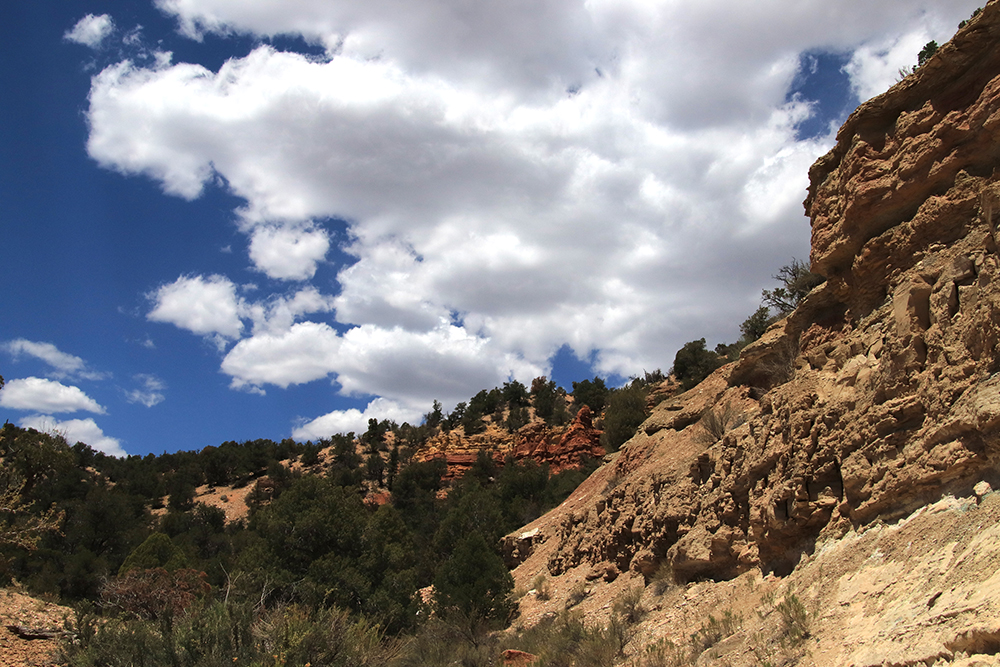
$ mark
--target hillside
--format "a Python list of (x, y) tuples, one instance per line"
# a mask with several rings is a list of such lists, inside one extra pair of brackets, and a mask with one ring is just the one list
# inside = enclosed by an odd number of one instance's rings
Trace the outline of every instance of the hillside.
[[(996, 530), (1000, 445), (1000, 271), (994, 211), (1000, 201), (1000, 122), (1000, 4), (992, 2), (925, 65), (887, 92), (858, 107), (840, 130), (835, 147), (812, 167), (806, 209), (812, 224), (812, 270), (828, 278), (792, 313), (698, 387), (659, 405), (634, 438), (563, 505), (506, 538), (520, 562), (514, 572), (519, 585), (550, 576), (550, 599), (526, 596), (521, 609), (529, 619), (572, 605), (571, 591), (587, 590), (577, 608), (596, 623), (609, 618), (612, 599), (633, 587), (644, 587), (643, 604), (657, 609), (646, 616), (629, 652), (639, 657), (644, 643), (663, 638), (688, 651), (691, 636), (728, 610), (740, 619), (710, 651), (685, 653), (684, 663), (841, 665), (998, 664), (1000, 617), (994, 594), (1000, 551)], [(786, 622), (793, 596), (807, 611), (808, 635), (796, 643)], [(720, 439), (709, 435), (704, 417), (726, 415), (727, 428)], [(676, 586), (661, 597), (652, 592), (658, 581)]]

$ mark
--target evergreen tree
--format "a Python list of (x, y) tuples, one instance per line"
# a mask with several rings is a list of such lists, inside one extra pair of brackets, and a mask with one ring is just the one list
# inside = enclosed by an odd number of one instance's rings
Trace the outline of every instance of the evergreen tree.
[(673, 374), (685, 390), (693, 388), (721, 365), (723, 361), (718, 354), (706, 349), (706, 342), (704, 338), (688, 342), (676, 353), (673, 368)]
[(482, 535), (477, 532), (472, 532), (461, 539), (457, 544), (452, 555), (440, 565), (434, 579), (435, 604), (441, 616), (473, 621), (482, 620), (500, 625), (505, 624), (513, 613), (514, 605), (509, 595), (513, 589), (513, 578), (500, 557), (490, 549)]
[(572, 394), (578, 406), (583, 405), (587, 405), (593, 413), (598, 415), (603, 411), (607, 398), (608, 390), (603, 379), (599, 377), (595, 376), (593, 380), (584, 380), (580, 382), (572, 382), (573, 390)]

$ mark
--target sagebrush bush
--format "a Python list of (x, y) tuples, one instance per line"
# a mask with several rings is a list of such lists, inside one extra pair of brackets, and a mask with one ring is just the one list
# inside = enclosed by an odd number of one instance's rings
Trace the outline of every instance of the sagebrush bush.
[(543, 574), (539, 574), (531, 581), (531, 589), (533, 589), (537, 598), (543, 600), (549, 600), (551, 597), (551, 587), (547, 577)]
[(741, 425), (745, 420), (744, 415), (728, 401), (725, 404), (711, 408), (702, 415), (700, 423), (706, 434), (708, 441), (714, 443), (722, 439), (726, 432)]
[(125, 616), (97, 622), (91, 617), (78, 620), (78, 643), (63, 647), (63, 658), (70, 667), (215, 667), (221, 665), (282, 665), (286, 667), (302, 667), (307, 664), (334, 667), (372, 667), (385, 665), (399, 653), (399, 642), (384, 637), (378, 628), (365, 620), (351, 617), (346, 610), (334, 608), (312, 610), (296, 605), (285, 605), (270, 609), (255, 609), (252, 604), (215, 602), (195, 603), (169, 625), (161, 621)]
[(585, 580), (580, 580), (572, 587), (568, 595), (566, 603), (567, 608), (575, 606), (584, 600), (588, 593), (588, 592)]
[(695, 657), (737, 631), (743, 619), (738, 615), (734, 615), (730, 610), (726, 610), (721, 618), (717, 620), (711, 613), (697, 632), (692, 635), (691, 642)]
[(628, 624), (635, 624), (640, 622), (648, 611), (641, 601), (643, 591), (643, 587), (635, 587), (630, 589), (620, 596), (615, 602), (613, 606), (613, 613), (617, 616), (624, 622)]
[(776, 607), (781, 617), (785, 636), (794, 646), (810, 636), (810, 616), (805, 606), (795, 594), (789, 592)]
[(664, 593), (676, 584), (676, 582), (673, 570), (669, 562), (665, 560), (661, 562), (653, 576), (651, 582), (653, 593), (658, 596)]

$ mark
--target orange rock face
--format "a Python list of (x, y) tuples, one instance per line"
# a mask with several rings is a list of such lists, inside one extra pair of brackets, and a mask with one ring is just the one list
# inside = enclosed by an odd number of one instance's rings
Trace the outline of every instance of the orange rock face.
[(567, 469), (578, 468), (585, 458), (600, 458), (606, 453), (600, 443), (601, 431), (593, 427), (591, 409), (585, 405), (579, 411), (575, 419), (561, 435), (554, 435), (552, 429), (541, 422), (530, 423), (519, 430), (512, 453), (516, 460), (531, 459), (541, 464), (546, 462), (554, 474)]
[(533, 654), (518, 650), (513, 649), (509, 649), (502, 652), (501, 656), (502, 660), (502, 664), (506, 667), (526, 667), (532, 664), (537, 660), (537, 656)]
[(509, 456), (518, 461), (532, 460), (541, 465), (547, 464), (553, 474), (569, 469), (579, 468), (586, 458), (601, 458), (606, 453), (600, 443), (601, 430), (594, 427), (592, 413), (588, 407), (584, 405), (570, 425), (564, 428), (550, 426), (541, 421), (533, 421), (512, 434), (491, 424), (484, 433), (469, 437), (464, 436), (459, 429), (436, 436), (430, 440), (424, 448), (415, 455), (416, 460), (444, 459), (447, 467), (444, 479), (447, 483), (459, 478), (471, 468), (482, 451), (486, 451), (497, 465), (501, 465)]

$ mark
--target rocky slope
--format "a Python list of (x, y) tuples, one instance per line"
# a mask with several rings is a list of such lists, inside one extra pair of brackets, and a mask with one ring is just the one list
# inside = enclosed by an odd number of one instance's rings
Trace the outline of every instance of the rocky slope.
[[(823, 629), (779, 657), (790, 664), (886, 665), (961, 663), (967, 653), (990, 654), (979, 664), (994, 664), (1000, 651), (1000, 609), (991, 600), (1000, 561), (996, 500), (978, 483), (1000, 486), (1000, 265), (993, 208), (1000, 208), (1000, 3), (992, 2), (921, 69), (878, 98), (861, 105), (839, 132), (836, 146), (811, 168), (806, 209), (812, 224), (812, 270), (828, 277), (789, 317), (774, 325), (737, 362), (718, 370), (697, 388), (662, 403), (613, 461), (600, 470), (560, 507), (507, 539), (519, 584), (550, 575), (555, 593), (547, 603), (524, 602), (525, 618), (565, 606), (573, 585), (590, 591), (579, 607), (595, 619), (606, 618), (611, 598), (627, 588), (670, 577), (687, 587), (655, 601), (661, 618), (673, 619), (666, 631), (646, 634), (684, 639), (697, 629), (712, 606), (735, 595), (755, 608), (742, 611), (744, 627), (712, 650), (723, 650), (730, 665), (777, 660), (763, 656), (753, 643), (766, 647), (782, 628), (769, 626), (778, 604), (761, 592), (804, 586), (803, 596)], [(883, 527), (946, 497), (934, 518)], [(709, 411), (725, 424), (724, 435), (705, 427)]]

